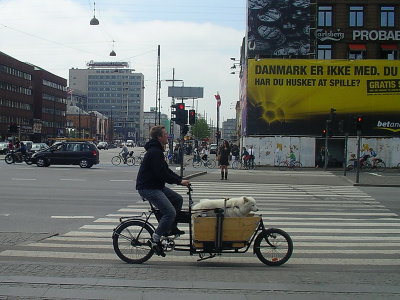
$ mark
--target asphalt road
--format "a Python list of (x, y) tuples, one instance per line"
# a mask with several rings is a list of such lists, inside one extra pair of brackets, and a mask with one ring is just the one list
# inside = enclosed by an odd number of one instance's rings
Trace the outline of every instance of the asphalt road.
[[(185, 168), (185, 175), (204, 174), (192, 178), (195, 199), (254, 195), (265, 221), (271, 226), (282, 228), (292, 236), (295, 248), (292, 258), (283, 266), (276, 268), (264, 266), (250, 251), (245, 254), (218, 257), (200, 262), (185, 253), (170, 252), (165, 259), (157, 257), (142, 265), (129, 265), (119, 261), (112, 250), (111, 235), (119, 216), (136, 214), (147, 207), (133, 188), (138, 167), (112, 166), (110, 160), (119, 149), (101, 150), (101, 164), (88, 169), (82, 169), (77, 166), (51, 166), (45, 169), (23, 164), (7, 165), (0, 159), (0, 297), (19, 297), (25, 299), (126, 299), (183, 298), (238, 299), (322, 299), (398, 299), (400, 295), (400, 228), (398, 187), (355, 186), (351, 178), (342, 176), (340, 171), (326, 172), (318, 170), (277, 171), (271, 168), (251, 170), (230, 170), (227, 182), (219, 180), (219, 170)], [(396, 179), (397, 173), (391, 172), (382, 176), (391, 180)], [(378, 177), (370, 174), (363, 174), (361, 180), (368, 181), (366, 176)], [(183, 187), (175, 187), (182, 193), (186, 192)]]

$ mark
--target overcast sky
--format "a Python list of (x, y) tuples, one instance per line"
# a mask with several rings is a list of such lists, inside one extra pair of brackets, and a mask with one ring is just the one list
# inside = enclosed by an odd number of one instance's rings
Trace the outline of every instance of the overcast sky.
[[(232, 64), (231, 57), (239, 58), (241, 45), (245, 32), (246, 0), (204, 0), (200, 1), (188, 0), (96, 0), (96, 17), (101, 23), (97, 26), (90, 26), (89, 22), (93, 16), (93, 1), (85, 0), (0, 0), (0, 51), (5, 53), (21, 61), (32, 63), (66, 79), (70, 68), (85, 68), (88, 61), (128, 61), (136, 71), (145, 74), (145, 111), (155, 105), (156, 95), (157, 47), (161, 46), (161, 80), (172, 79), (172, 71), (175, 67), (175, 78), (184, 80), (185, 86), (204, 87), (204, 98), (198, 100), (198, 112), (207, 114), (207, 119), (216, 120), (216, 101), (213, 94), (219, 92), (222, 100), (221, 111), (221, 119), (235, 118), (235, 106), (239, 93), (239, 76), (230, 74)], [(162, 82), (161, 95), (162, 112), (169, 113), (171, 99), (167, 97), (167, 86), (172, 83)], [(113, 39), (116, 57), (110, 57), (109, 53), (113, 50)], [(188, 101), (186, 105), (191, 105), (193, 101)]]

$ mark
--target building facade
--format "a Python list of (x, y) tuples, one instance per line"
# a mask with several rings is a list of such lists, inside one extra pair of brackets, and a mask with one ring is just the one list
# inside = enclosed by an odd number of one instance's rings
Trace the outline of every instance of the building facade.
[(133, 69), (130, 69), (127, 62), (92, 62), (87, 63), (88, 69), (80, 69), (74, 68), (69, 70), (69, 81), (72, 94), (76, 93), (87, 97), (86, 109), (90, 111), (97, 111), (113, 119), (115, 138), (124, 140), (131, 139), (137, 142), (143, 139), (143, 118), (144, 96), (144, 76), (140, 73), (135, 73)]
[(20, 62), (4, 53), (0, 52), (0, 139), (12, 138), (17, 138), (21, 140), (44, 141), (49, 138), (63, 136), (66, 125), (66, 79), (60, 77), (40, 68), (27, 63)]
[[(400, 110), (399, 59), (400, 31), (400, 2), (396, 0), (383, 1), (373, 0), (320, 0), (298, 1), (294, 0), (258, 1), (249, 0), (247, 30), (241, 53), (241, 71), (240, 104), (238, 108), (237, 127), (241, 135), (241, 145), (246, 146), (254, 145), (256, 149), (256, 160), (260, 164), (275, 164), (274, 154), (279, 152), (284, 156), (293, 151), (304, 166), (313, 167), (320, 149), (325, 143), (320, 134), (327, 128), (330, 134), (328, 147), (331, 161), (340, 167), (353, 154), (357, 153), (357, 133), (354, 121), (358, 116), (363, 116), (362, 150), (369, 147), (376, 148), (388, 166), (395, 166), (400, 159), (399, 151), (391, 151), (400, 147)], [(333, 108), (335, 112), (334, 118), (329, 114)], [(344, 139), (346, 134), (350, 136), (349, 140)]]
[(228, 119), (222, 122), (222, 139), (224, 140), (233, 141), (233, 142), (237, 140), (236, 129), (236, 119)]

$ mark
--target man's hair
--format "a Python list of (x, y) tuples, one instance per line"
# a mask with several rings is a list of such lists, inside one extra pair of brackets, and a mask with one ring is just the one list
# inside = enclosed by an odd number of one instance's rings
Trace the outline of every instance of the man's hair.
[(162, 136), (162, 130), (165, 129), (165, 126), (157, 125), (159, 126), (155, 126), (150, 129), (150, 137), (153, 139), (157, 139), (157, 138)]

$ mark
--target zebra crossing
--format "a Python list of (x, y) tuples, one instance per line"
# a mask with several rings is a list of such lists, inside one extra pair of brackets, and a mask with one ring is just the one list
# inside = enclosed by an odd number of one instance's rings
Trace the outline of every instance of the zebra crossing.
[[(285, 184), (260, 184), (217, 182), (193, 182), (193, 199), (195, 203), (204, 198), (212, 199), (247, 195), (255, 198), (266, 227), (274, 227), (282, 229), (290, 234), (294, 243), (294, 252), (287, 264), (342, 265), (400, 265), (400, 218), (372, 197), (352, 186), (301, 185)], [(119, 260), (113, 251), (111, 237), (112, 231), (119, 222), (119, 217), (138, 215), (148, 210), (148, 203), (140, 200), (83, 226), (76, 230), (35, 242), (0, 252), (1, 257), (24, 257), (46, 259), (87, 260), (103, 261), (108, 263)], [(246, 254), (223, 255), (212, 260), (214, 261), (253, 264), (261, 263), (250, 250)], [(166, 258), (153, 256), (150, 261), (181, 262), (194, 262), (199, 258), (182, 252), (169, 252)], [(187, 204), (186, 187), (172, 186), (172, 188), (182, 194)], [(188, 232), (188, 224), (180, 224), (180, 228)], [(185, 241), (188, 239), (188, 233), (178, 239)], [(155, 217), (150, 221), (156, 225)]]

